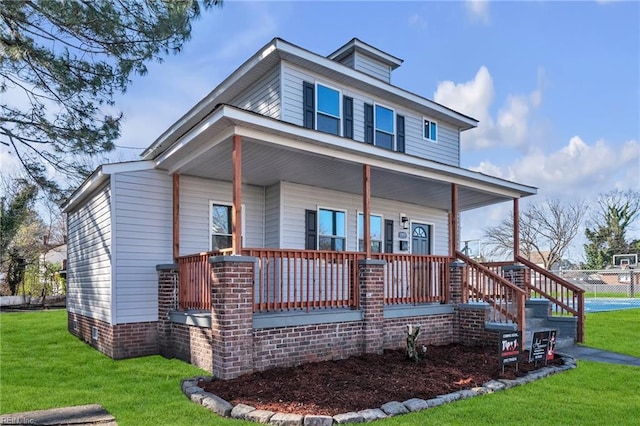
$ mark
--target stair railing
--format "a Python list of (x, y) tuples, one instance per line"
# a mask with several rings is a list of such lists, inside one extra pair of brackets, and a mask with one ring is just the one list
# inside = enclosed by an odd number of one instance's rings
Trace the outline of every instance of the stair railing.
[(514, 323), (524, 336), (525, 332), (525, 308), (526, 292), (500, 275), (457, 250), (455, 255), (466, 264), (463, 276), (462, 291), (462, 303), (487, 302), (492, 308), (492, 321), (497, 322)]
[(525, 285), (527, 288), (527, 294), (533, 297), (542, 297), (552, 302), (551, 314), (556, 315), (571, 315), (577, 318), (576, 341), (583, 343), (584, 341), (585, 307), (584, 302), (584, 290), (577, 286), (550, 272), (542, 268), (521, 256), (516, 256), (515, 260), (529, 269), (528, 279), (525, 279)]

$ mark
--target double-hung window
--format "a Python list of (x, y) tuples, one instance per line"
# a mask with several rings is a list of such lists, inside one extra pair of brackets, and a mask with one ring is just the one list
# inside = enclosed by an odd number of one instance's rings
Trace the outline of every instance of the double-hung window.
[[(382, 253), (383, 235), (383, 221), (382, 216), (376, 215), (370, 215), (370, 229), (371, 247), (371, 251), (375, 253)], [(364, 217), (363, 213), (358, 213), (358, 232), (359, 240), (358, 247), (360, 252), (364, 252)]]
[(232, 219), (231, 206), (227, 205), (212, 203), (211, 206), (211, 250), (215, 251), (231, 247), (232, 245)]
[(316, 130), (340, 136), (340, 116), (341, 118), (340, 92), (336, 90), (321, 84), (316, 84), (317, 97), (316, 122)]
[(375, 105), (375, 145), (391, 150), (394, 150), (394, 111), (380, 105)]
[(437, 141), (437, 123), (434, 121), (423, 117), (423, 139), (433, 141)]
[(324, 250), (342, 251), (346, 250), (346, 212), (343, 211), (320, 208), (319, 210), (318, 229), (318, 250)]

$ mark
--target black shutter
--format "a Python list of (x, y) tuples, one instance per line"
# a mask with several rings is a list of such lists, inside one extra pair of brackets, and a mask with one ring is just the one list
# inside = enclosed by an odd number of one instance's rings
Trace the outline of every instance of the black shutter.
[(315, 127), (314, 123), (315, 113), (315, 88), (313, 83), (303, 81), (303, 104), (304, 112), (303, 125), (305, 128), (314, 129)]
[(394, 234), (393, 236), (394, 231), (393, 220), (388, 220), (388, 218), (385, 222), (385, 242), (384, 253), (393, 253), (394, 241)]
[(373, 111), (373, 105), (364, 103), (364, 129), (365, 133), (364, 138), (366, 143), (370, 144), (374, 144), (374, 134)]
[(397, 142), (396, 151), (404, 153), (405, 151), (405, 117), (400, 115), (396, 115), (397, 138)]
[(353, 139), (353, 98), (345, 96), (343, 98), (343, 108), (344, 116), (343, 127), (344, 125), (343, 132), (343, 136), (348, 138)]
[(305, 226), (306, 230), (305, 247), (306, 250), (317, 250), (317, 212), (314, 210), (305, 210)]

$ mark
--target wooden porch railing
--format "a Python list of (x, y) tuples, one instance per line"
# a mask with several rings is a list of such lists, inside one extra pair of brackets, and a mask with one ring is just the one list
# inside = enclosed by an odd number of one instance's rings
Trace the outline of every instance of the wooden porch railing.
[(372, 258), (386, 261), (384, 275), (385, 273), (384, 303), (389, 305), (400, 304), (414, 304), (434, 302), (445, 303), (448, 299), (449, 291), (449, 265), (451, 258), (444, 256), (380, 253), (373, 253)]
[(245, 248), (241, 254), (256, 258), (254, 292), (254, 312), (267, 312), (279, 310), (309, 310), (321, 308), (358, 308), (358, 260), (364, 257), (363, 253), (331, 251)]
[(533, 297), (542, 297), (552, 302), (552, 315), (571, 315), (577, 318), (577, 322), (576, 341), (583, 343), (584, 339), (585, 308), (584, 301), (584, 290), (577, 286), (563, 279), (531, 262), (522, 256), (516, 256), (516, 261), (528, 268), (528, 279), (524, 279), (529, 294)]
[(525, 308), (526, 292), (498, 274), (491, 269), (486, 267), (460, 252), (456, 251), (456, 257), (466, 263), (462, 287), (462, 299), (464, 303), (475, 302), (486, 302), (492, 307), (490, 319), (495, 322), (515, 323), (524, 337), (525, 333)]
[(179, 277), (178, 306), (179, 310), (188, 310), (192, 309), (203, 310), (211, 310), (211, 266), (209, 260), (210, 257), (222, 253), (217, 252), (205, 252), (192, 255), (178, 257)]

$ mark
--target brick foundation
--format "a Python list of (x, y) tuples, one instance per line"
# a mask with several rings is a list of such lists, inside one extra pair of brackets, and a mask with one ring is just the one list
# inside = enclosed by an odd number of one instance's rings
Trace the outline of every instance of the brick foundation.
[(421, 331), (417, 341), (419, 345), (445, 345), (456, 342), (454, 341), (455, 314), (439, 314), (426, 316), (386, 319), (384, 325), (384, 349), (394, 349), (406, 347), (406, 329), (407, 324), (416, 325), (421, 326)]
[(362, 322), (338, 323), (275, 328), (255, 330), (253, 334), (253, 360), (255, 370), (265, 370), (269, 368), (293, 366), (309, 362), (314, 362), (333, 359), (343, 359), (362, 353), (363, 342)]
[(169, 357), (175, 357), (205, 370), (211, 372), (213, 367), (213, 342), (211, 329), (189, 325), (173, 323), (171, 326), (171, 341), (166, 343), (172, 348)]
[[(68, 312), (68, 328), (69, 332), (113, 359), (120, 359), (144, 356), (158, 353), (157, 322), (152, 322), (129, 323), (112, 325), (107, 322), (74, 313)], [(98, 332), (97, 339), (92, 338), (92, 327), (96, 327)]]
[(385, 261), (375, 260), (362, 260), (358, 262), (359, 274), (360, 306), (363, 311), (363, 326), (362, 324), (363, 351), (367, 353), (382, 354), (384, 343), (384, 270)]

